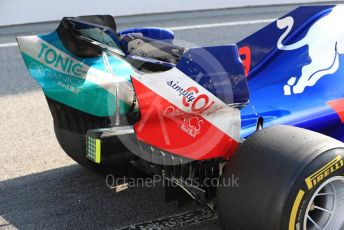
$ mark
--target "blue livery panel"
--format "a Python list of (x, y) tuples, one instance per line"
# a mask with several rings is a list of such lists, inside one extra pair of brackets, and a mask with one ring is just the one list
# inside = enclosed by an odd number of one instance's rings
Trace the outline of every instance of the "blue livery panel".
[[(341, 121), (341, 110), (344, 106), (340, 99), (344, 97), (344, 44), (344, 28), (339, 27), (340, 23), (344, 21), (344, 6), (340, 5), (336, 6), (314, 6), (300, 7), (273, 23), (238, 43), (239, 50), (245, 50), (243, 60), (248, 76), (248, 81), (250, 92), (250, 105), (242, 110), (242, 137), (248, 137), (255, 129), (255, 119), (261, 115), (264, 119), (264, 126), (268, 126), (280, 124), (292, 125), (308, 129), (328, 135), (342, 141), (344, 140), (344, 125)], [(335, 103), (335, 107), (330, 104)]]

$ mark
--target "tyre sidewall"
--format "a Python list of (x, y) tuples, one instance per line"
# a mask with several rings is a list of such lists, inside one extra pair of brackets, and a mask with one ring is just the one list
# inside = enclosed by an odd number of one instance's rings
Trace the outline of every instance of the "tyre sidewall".
[(307, 207), (313, 196), (316, 191), (329, 179), (338, 176), (344, 177), (344, 149), (340, 148), (329, 150), (321, 154), (309, 163), (298, 178), (296, 182), (292, 188), (289, 196), (286, 203), (284, 210), (281, 229), (297, 230), (303, 228), (304, 221), (304, 217), (306, 213)]

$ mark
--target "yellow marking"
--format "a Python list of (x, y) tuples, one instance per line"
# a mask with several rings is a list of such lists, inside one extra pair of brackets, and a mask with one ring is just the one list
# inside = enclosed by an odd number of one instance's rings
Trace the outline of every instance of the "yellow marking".
[(96, 139), (96, 147), (95, 145), (96, 149), (96, 155), (95, 162), (99, 164), (101, 160), (101, 141), (98, 139)]
[(302, 200), (305, 193), (303, 190), (299, 190), (299, 191), (293, 205), (290, 217), (289, 224), (289, 230), (295, 230), (296, 219), (298, 211), (300, 205)]
[(309, 190), (310, 190), (327, 177), (336, 171), (344, 166), (344, 162), (341, 156), (338, 156), (335, 158), (323, 167), (317, 171), (307, 178), (305, 180), (307, 186)]

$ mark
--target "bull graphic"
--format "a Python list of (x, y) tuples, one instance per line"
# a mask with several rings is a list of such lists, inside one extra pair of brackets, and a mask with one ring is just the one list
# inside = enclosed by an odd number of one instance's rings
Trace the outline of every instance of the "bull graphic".
[(308, 47), (309, 56), (312, 62), (302, 67), (302, 76), (298, 79), (294, 76), (290, 78), (284, 88), (284, 95), (298, 94), (303, 93), (306, 87), (313, 87), (323, 76), (335, 73), (339, 67), (339, 54), (344, 54), (344, 29), (341, 28), (341, 25), (344, 21), (344, 5), (338, 5), (333, 8), (331, 12), (314, 23), (310, 28), (305, 36), (299, 41), (293, 44), (288, 45), (284, 45), (283, 41), (291, 31), (294, 24), (294, 18), (289, 16), (277, 21), (277, 27), (280, 29), (286, 29), (286, 31), (282, 34), (277, 43), (278, 50), (295, 50), (307, 45)]

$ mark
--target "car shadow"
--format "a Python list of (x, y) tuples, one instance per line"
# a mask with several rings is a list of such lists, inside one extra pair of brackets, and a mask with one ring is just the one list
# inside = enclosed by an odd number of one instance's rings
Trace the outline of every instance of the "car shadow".
[(192, 205), (178, 210), (176, 203), (165, 204), (164, 199), (164, 191), (161, 186), (152, 188), (131, 188), (121, 192), (117, 193), (107, 187), (105, 181), (105, 177), (96, 175), (77, 165), (73, 165), (65, 167), (59, 168), (40, 173), (30, 175), (16, 178), (0, 182), (0, 228), (9, 226), (21, 229), (111, 229), (128, 226), (135, 223), (139, 223), (158, 218), (175, 214), (193, 208)]

